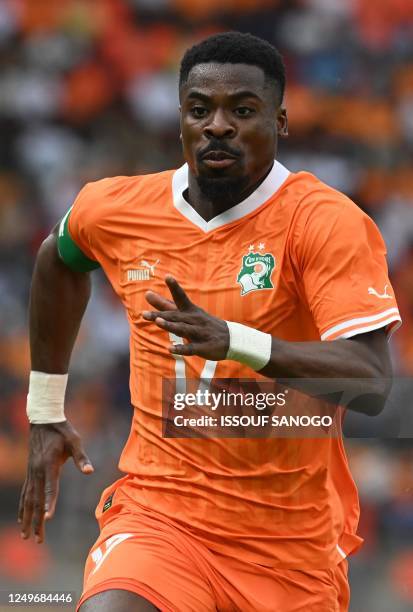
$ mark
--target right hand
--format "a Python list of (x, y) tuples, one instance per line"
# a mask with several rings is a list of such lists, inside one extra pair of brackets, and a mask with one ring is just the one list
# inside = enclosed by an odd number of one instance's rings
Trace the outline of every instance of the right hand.
[(86, 475), (92, 473), (94, 469), (82, 446), (79, 435), (68, 420), (60, 423), (36, 425), (30, 425), (29, 457), (26, 479), (21, 492), (18, 515), (18, 521), (21, 525), (21, 536), (25, 539), (29, 538), (33, 527), (36, 542), (41, 543), (44, 539), (44, 521), (53, 517), (58, 494), (60, 473), (62, 466), (71, 455), (79, 470)]

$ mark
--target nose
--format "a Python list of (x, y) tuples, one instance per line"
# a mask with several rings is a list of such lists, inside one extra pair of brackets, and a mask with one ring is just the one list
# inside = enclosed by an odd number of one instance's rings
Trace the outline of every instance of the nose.
[(209, 139), (214, 138), (230, 138), (234, 136), (236, 132), (236, 128), (234, 124), (230, 121), (227, 114), (221, 109), (217, 109), (210, 117), (210, 120), (204, 128), (204, 133)]

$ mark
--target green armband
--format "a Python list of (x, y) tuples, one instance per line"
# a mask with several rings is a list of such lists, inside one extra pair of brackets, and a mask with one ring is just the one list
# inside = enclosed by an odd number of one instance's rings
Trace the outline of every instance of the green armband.
[(68, 222), (71, 209), (70, 209), (63, 218), (60, 224), (57, 241), (58, 252), (61, 259), (68, 267), (75, 271), (86, 272), (99, 268), (100, 264), (96, 261), (90, 259), (84, 254), (71, 237), (68, 228)]

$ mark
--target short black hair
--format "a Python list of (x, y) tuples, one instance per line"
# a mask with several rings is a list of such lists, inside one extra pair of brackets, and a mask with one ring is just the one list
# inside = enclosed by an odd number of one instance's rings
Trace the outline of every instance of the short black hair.
[(282, 103), (285, 87), (285, 66), (281, 55), (277, 49), (267, 41), (247, 33), (232, 31), (210, 36), (187, 50), (182, 59), (180, 67), (179, 89), (186, 84), (189, 73), (194, 66), (203, 63), (229, 63), (234, 64), (241, 63), (256, 66), (262, 69), (266, 78), (277, 90), (278, 103)]

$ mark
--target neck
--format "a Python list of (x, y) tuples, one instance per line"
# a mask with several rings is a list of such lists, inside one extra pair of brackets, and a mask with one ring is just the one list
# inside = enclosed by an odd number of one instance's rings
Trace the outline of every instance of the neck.
[(243, 201), (251, 195), (267, 177), (273, 166), (273, 161), (259, 179), (239, 192), (237, 195), (232, 197), (227, 194), (216, 199), (212, 199), (203, 193), (200, 188), (196, 178), (189, 169), (188, 171), (188, 190), (183, 194), (185, 198), (204, 220), (208, 221)]

